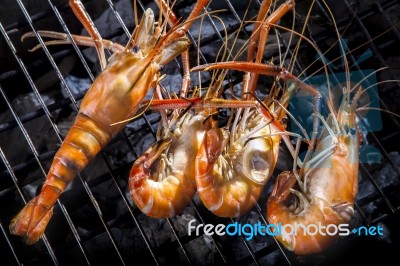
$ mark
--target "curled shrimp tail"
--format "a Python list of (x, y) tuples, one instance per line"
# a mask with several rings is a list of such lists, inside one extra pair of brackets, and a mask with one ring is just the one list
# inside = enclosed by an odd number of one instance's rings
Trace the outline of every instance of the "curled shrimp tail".
[[(293, 251), (299, 255), (307, 255), (317, 253), (322, 251), (329, 247), (339, 236), (337, 232), (334, 232), (332, 224), (338, 226), (348, 221), (342, 217), (335, 207), (330, 206), (326, 201), (315, 196), (309, 200), (301, 193), (293, 189), (297, 181), (293, 173), (289, 172), (283, 172), (278, 176), (271, 194), (267, 203), (267, 216), (269, 223), (276, 225), (282, 224), (282, 226), (276, 237), (287, 249)], [(294, 229), (296, 232), (289, 232)], [(290, 230), (287, 225), (291, 225)], [(319, 231), (315, 233), (314, 229)]]
[(214, 127), (209, 130), (206, 133), (196, 158), (196, 173), (195, 178), (199, 196), (205, 207), (217, 216), (224, 217), (238, 217), (251, 209), (257, 202), (265, 185), (272, 173), (272, 170), (275, 166), (276, 158), (268, 152), (277, 146), (278, 140), (274, 143), (263, 138), (259, 138), (249, 141), (245, 147), (241, 147), (229, 154), (226, 152), (228, 133), (219, 128)]
[(28, 244), (33, 244), (37, 242), (43, 234), (46, 227), (53, 213), (53, 207), (49, 207), (39, 202), (38, 198), (36, 197), (29, 202), (12, 220), (9, 226), (10, 232), (15, 235), (23, 236), (24, 242)]
[(164, 171), (165, 167), (159, 156), (170, 146), (171, 139), (165, 139), (159, 141), (152, 146), (141, 156), (136, 160), (132, 167), (129, 177), (129, 186), (131, 197), (139, 209), (145, 214), (150, 217), (157, 218), (170, 218), (180, 214), (189, 203), (194, 196), (196, 189), (192, 180), (182, 171), (174, 169), (170, 172), (167, 172), (166, 177), (159, 180), (158, 174)]

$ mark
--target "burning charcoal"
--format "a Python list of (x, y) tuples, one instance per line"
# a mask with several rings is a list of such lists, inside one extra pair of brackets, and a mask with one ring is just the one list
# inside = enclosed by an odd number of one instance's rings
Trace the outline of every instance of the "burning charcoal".
[[(21, 148), (25, 149), (26, 141), (20, 141), (25, 138), (19, 134), (23, 132), (17, 127), (13, 127), (8, 134), (0, 134), (0, 145), (3, 151), (14, 165), (24, 162), (29, 158), (31, 158), (33, 151), (22, 154), (19, 152)], [(48, 134), (51, 132), (52, 128), (48, 117), (42, 116), (33, 120), (23, 123), (24, 128), (28, 133), (30, 139), (38, 152), (43, 152), (48, 144)], [(25, 116), (22, 114), (38, 111), (41, 107), (41, 103), (33, 92), (19, 96), (13, 100), (12, 105), (20, 120)], [(41, 100), (47, 105), (54, 103), (54, 98), (48, 94), (41, 94)], [(14, 119), (10, 112), (0, 114), (0, 121), (14, 121)]]

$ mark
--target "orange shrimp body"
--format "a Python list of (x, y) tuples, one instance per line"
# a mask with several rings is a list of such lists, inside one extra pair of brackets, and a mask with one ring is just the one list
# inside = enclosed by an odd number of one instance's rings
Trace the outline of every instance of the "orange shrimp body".
[[(269, 222), (273, 224), (292, 225), (300, 224), (306, 226), (312, 225), (323, 226), (347, 224), (350, 220), (354, 212), (354, 203), (358, 190), (358, 152), (359, 146), (355, 113), (355, 106), (360, 94), (358, 93), (350, 104), (348, 99), (344, 100), (337, 116), (337, 121), (339, 126), (338, 131), (323, 135), (317, 144), (316, 149), (309, 162), (299, 173), (300, 180), (304, 183), (302, 192), (293, 190), (298, 180), (293, 172), (284, 172), (278, 176), (276, 183), (267, 203), (267, 217)], [(339, 236), (337, 232), (329, 234), (325, 232), (313, 234), (307, 234), (301, 227), (296, 234), (282, 232), (276, 237), (285, 247), (299, 255), (305, 255), (319, 252), (325, 250)], [(328, 123), (334, 128), (334, 116), (329, 116)], [(311, 162), (316, 163), (312, 167)], [(331, 228), (330, 232), (335, 231)]]
[(246, 128), (237, 130), (237, 134), (231, 134), (231, 138), (228, 139), (228, 131), (217, 127), (214, 122), (210, 124), (196, 158), (196, 182), (199, 196), (206, 207), (216, 215), (223, 217), (236, 217), (246, 212), (254, 206), (258, 199), (266, 183), (269, 179), (275, 167), (277, 161), (279, 150), (279, 145), (281, 137), (278, 135), (269, 136), (273, 133), (280, 131), (274, 123), (268, 123), (266, 119), (262, 114), (251, 113), (246, 117), (241, 118), (246, 120)]
[[(36, 243), (44, 231), (51, 217), (56, 200), (74, 178), (90, 161), (127, 123), (113, 124), (133, 117), (143, 99), (150, 88), (154, 88), (159, 78), (160, 68), (188, 48), (190, 42), (183, 34), (165, 43), (165, 38), (160, 37), (160, 28), (154, 28), (154, 13), (149, 9), (145, 13), (136, 33), (136, 47), (130, 50), (128, 46), (123, 52), (115, 52), (106, 68), (96, 79), (83, 99), (76, 119), (73, 125), (55, 156), (40, 194), (28, 203), (11, 222), (9, 231), (13, 234), (23, 236), (28, 244)], [(168, 37), (177, 32), (171, 31), (164, 36)]]
[(181, 128), (177, 129), (168, 137), (157, 142), (152, 146), (140, 157), (134, 163), (129, 176), (129, 185), (131, 197), (140, 210), (148, 216), (156, 218), (169, 218), (181, 213), (193, 198), (196, 192), (196, 185), (194, 180), (195, 168), (194, 162), (199, 148), (204, 136), (205, 131), (203, 127), (205, 116), (201, 114), (193, 116), (189, 114)]

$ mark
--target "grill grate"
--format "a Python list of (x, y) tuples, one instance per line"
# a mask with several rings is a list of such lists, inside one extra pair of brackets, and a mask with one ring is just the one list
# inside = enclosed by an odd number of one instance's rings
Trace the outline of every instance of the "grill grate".
[[(8, 224), (17, 211), (33, 196), (43, 180), (59, 144), (67, 132), (85, 91), (98, 73), (98, 63), (93, 58), (93, 49), (85, 49), (75, 44), (46, 48), (41, 37), (36, 37), (43, 48), (33, 53), (27, 53), (28, 44), (21, 44), (19, 38), (24, 32), (42, 29), (78, 33), (81, 27), (69, 9), (66, 0), (30, 1), (9, 1), (6, 7), (17, 12), (9, 20), (5, 13), (0, 18), (0, 60), (4, 63), (0, 67), (0, 162), (1, 179), (0, 186), (0, 217), (2, 261), (7, 265), (21, 264), (32, 265), (77, 263), (82, 264), (98, 264), (112, 259), (117, 264), (131, 264), (139, 257), (149, 263), (159, 265), (178, 263), (199, 265), (212, 264), (251, 264), (260, 265), (317, 263), (322, 264), (336, 264), (352, 257), (366, 262), (380, 252), (382, 259), (396, 258), (395, 246), (399, 244), (399, 233), (395, 226), (399, 221), (400, 196), (398, 192), (400, 185), (400, 160), (398, 139), (400, 126), (395, 115), (381, 112), (382, 130), (367, 132), (368, 144), (378, 150), (382, 156), (380, 164), (360, 163), (360, 191), (356, 205), (355, 225), (381, 225), (388, 234), (386, 238), (348, 236), (324, 253), (306, 257), (298, 257), (287, 251), (272, 237), (256, 237), (249, 241), (242, 237), (187, 235), (188, 220), (196, 218), (199, 223), (208, 224), (239, 222), (244, 223), (268, 223), (265, 219), (265, 204), (274, 180), (269, 182), (261, 199), (251, 212), (235, 220), (218, 218), (209, 213), (196, 197), (182, 215), (172, 219), (158, 220), (144, 216), (130, 201), (127, 185), (127, 178), (131, 164), (155, 139), (155, 131), (159, 118), (157, 114), (144, 115), (127, 126), (79, 176), (57, 202), (53, 217), (46, 231), (46, 237), (35, 246), (27, 246), (8, 232)], [(356, 1), (326, 1), (333, 11), (338, 29), (348, 41), (348, 48), (362, 47), (347, 53), (349, 63), (355, 65), (356, 70), (386, 68), (376, 73), (378, 80), (399, 80), (399, 51), (394, 49), (400, 44), (399, 27), (394, 27), (399, 21), (400, 5), (397, 0), (382, 0)], [(132, 6), (130, 0), (83, 1), (90, 15), (94, 17), (107, 9), (114, 26), (98, 29), (103, 37), (124, 44), (133, 30), (133, 15), (128, 20), (125, 15)], [(334, 43), (333, 37), (334, 23), (323, 1), (315, 1), (306, 37), (323, 52)], [(225, 37), (220, 22), (206, 14), (205, 19), (209, 30), (198, 45), (198, 32), (194, 26), (189, 34), (192, 43), (191, 54), (196, 55), (198, 50), (201, 63), (213, 62), (216, 48), (222, 45)], [(229, 34), (240, 28), (247, 2), (229, 0), (215, 1), (209, 9), (225, 9), (220, 13)], [(399, 83), (389, 82), (379, 85), (379, 104), (382, 109), (399, 114)], [(305, 69), (315, 60), (315, 51), (303, 41), (294, 71), (311, 75), (316, 69)], [(283, 48), (288, 50), (290, 59), (296, 43), (287, 41), (284, 31), (278, 30), (274, 34)], [(297, 0), (295, 21), (303, 21), (311, 1)], [(174, 7), (177, 14), (184, 17), (195, 1), (178, 1)], [(176, 60), (164, 69), (169, 77), (181, 72), (179, 60)], [(149, 6), (156, 10), (153, 1), (137, 1), (140, 12)], [(327, 65), (329, 71), (334, 74), (340, 64), (339, 60)], [(268, 53), (278, 59), (278, 50), (269, 42)], [(366, 50), (371, 51), (371, 57), (359, 64), (359, 58)], [(248, 26), (242, 30), (243, 39), (247, 39), (251, 31)], [(163, 82), (172, 87), (177, 81), (168, 78)], [(340, 52), (327, 53), (328, 58), (336, 58)], [(254, 0), (251, 5), (256, 11), (260, 1)], [(233, 72), (233, 85), (241, 81)], [(290, 25), (290, 14), (282, 20)], [(201, 80), (207, 82), (207, 73)], [(380, 38), (375, 37), (387, 30)], [(197, 74), (192, 76), (195, 84)]]

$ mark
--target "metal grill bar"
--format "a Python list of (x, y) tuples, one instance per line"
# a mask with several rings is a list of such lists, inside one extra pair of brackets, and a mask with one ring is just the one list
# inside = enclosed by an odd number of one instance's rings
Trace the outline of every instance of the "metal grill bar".
[[(0, 228), (4, 237), (5, 237), (7, 243), (15, 260), (16, 263), (20, 265), (21, 265), (21, 262), (19, 260), (17, 255), (14, 250), (10, 240), (9, 239), (7, 235), (6, 231), (3, 226), (2, 222), (0, 220)], [(0, 151), (2, 154), (1, 148)]]
[[(77, 103), (72, 95), (55, 63), (46, 47), (40, 37), (35, 30), (28, 14), (22, 2), (18, 1), (18, 3), (32, 29), (35, 33), (37, 37), (41, 40), (41, 44), (45, 51), (47, 56), (58, 74), (60, 79), (65, 87), (69, 95), (71, 100), (78, 110)], [(100, 218), (112, 242), (119, 257), (124, 264), (122, 257), (113, 237), (107, 225), (102, 216), (100, 208), (99, 208), (96, 200), (90, 190), (86, 182), (84, 181), (80, 178), (80, 179)], [(57, 133), (60, 137), (60, 133), (56, 126), (53, 122), (50, 114), (47, 109), (36, 88), (35, 87), (33, 82), (26, 70), (21, 61), (16, 57), (21, 67), (24, 71), (26, 76), (28, 77), (32, 87), (36, 93), (39, 100), (54, 129)], [(65, 209), (62, 205), (61, 209), (65, 214), (68, 221), (71, 226), (72, 231), (75, 237), (88, 264), (89, 262), (85, 253), (80, 243), (79, 239), (79, 235), (77, 235), (77, 231), (72, 224), (68, 214), (65, 211)], [(35, 157), (39, 157), (34, 147), (29, 138), (28, 134), (24, 130), (24, 134), (28, 137), (27, 139), (31, 147), (32, 151), (34, 151)], [(52, 257), (54, 262), (57, 264), (57, 261), (53, 252), (46, 239), (45, 243)], [(15, 48), (13, 49), (12, 44), (6, 36), (4, 31), (2, 27), (3, 36), (7, 39), (8, 43), (16, 56)], [(17, 120), (20, 128), (23, 129), (21, 122)], [(4, 94), (2, 90), (4, 98), (6, 99)], [(44, 170), (42, 169), (44, 174), (46, 175)], [(8, 107), (11, 109), (11, 106)]]
[[(35, 158), (41, 169), (43, 173), (44, 172), (43, 168), (38, 157), (38, 154), (27, 132), (19, 119), (17, 115), (14, 111), (7, 98), (3, 90), (0, 85), (0, 92), (7, 103), (9, 109), (12, 113), (20, 128), (23, 134), (31, 149), (34, 154)], [(54, 264), (58, 265), (58, 263), (57, 258), (56, 258), (52, 248), (49, 243), (46, 237), (47, 236), (43, 236), (43, 241), (45, 245), (47, 250), (49, 253)], [(18, 190), (21, 194), (20, 195), (23, 200), (24, 205), (25, 204), (27, 203), (26, 199), (22, 193), (21, 192), (21, 188), (17, 185), (19, 184), (15, 184)], [(0, 29), (2, 33), (4, 33), (4, 29), (2, 25), (0, 23)], [(6, 159), (4, 161), (7, 167), (9, 164)], [(3, 152), (1, 152), (2, 158), (3, 156)], [(13, 179), (14, 180), (16, 180), (15, 175)], [(10, 168), (6, 170), (10, 171)], [(13, 172), (8, 172), (11, 173)]]
[[(249, 253), (250, 258), (252, 258), (247, 262), (253, 261), (256, 265), (260, 265), (255, 254), (247, 243), (243, 236), (240, 236), (241, 240)], [(209, 14), (207, 17), (209, 20), (216, 35), (216, 37), (212, 37), (211, 39), (217, 39), (220, 43), (224, 43), (224, 39), (221, 34), (223, 32), (219, 32), (218, 29), (213, 21), (210, 16)], [(236, 11), (233, 7), (229, 0), (226, 0), (227, 5), (237, 21), (240, 26), (243, 22), (240, 18)], [(257, 210), (259, 217), (263, 220), (264, 224), (268, 224), (264, 218), (260, 210), (262, 210), (261, 209), (258, 204), (256, 204)], [(280, 245), (276, 239), (274, 239), (274, 240), (282, 253), (282, 254), (287, 261), (290, 266), (290, 262), (287, 257)], [(228, 53), (230, 58), (233, 59), (232, 51), (228, 48)], [(279, 37), (281, 38), (281, 42), (287, 47), (286, 43), (283, 39), (278, 33)], [(245, 29), (243, 29), (250, 38), (251, 33), (250, 33)], [(260, 1), (258, 1), (258, 5), (261, 5)], [(206, 64), (208, 62), (204, 60)], [(233, 218), (231, 221), (234, 222)], [(195, 49), (199, 50), (197, 47)], [(204, 56), (201, 57), (204, 59)], [(232, 28), (236, 28), (238, 27), (234, 27)]]
[[(57, 202), (71, 229), (75, 241), (88, 265), (91, 258), (85, 253), (86, 241), (105, 232), (121, 264), (128, 264), (128, 259), (120, 244), (115, 238), (111, 229), (119, 222), (109, 221), (102, 211), (102, 206), (94, 196), (93, 191), (95, 185), (107, 179), (111, 180), (128, 212), (127, 216), (135, 225), (144, 241), (153, 261), (158, 265), (164, 263), (158, 259), (169, 250), (169, 244), (165, 244), (159, 249), (148, 237), (139, 216), (142, 215), (138, 209), (131, 206), (124, 192), (124, 184), (116, 178), (128, 165), (113, 169), (113, 163), (108, 159), (106, 154), (102, 152), (102, 158), (105, 163), (108, 173), (94, 182), (86, 182), (79, 176), (85, 192), (101, 222), (102, 229), (97, 229), (92, 233), (81, 237), (63, 203)], [(41, 161), (53, 157), (54, 151), (40, 154), (35, 148), (26, 130), (24, 131), (23, 123), (45, 115), (59, 138), (61, 134), (50, 112), (63, 108), (72, 102), (77, 111), (77, 101), (83, 97), (84, 93), (75, 96), (68, 87), (54, 59), (37, 34), (33, 26), (36, 16), (30, 16), (21, 1), (17, 1), (26, 19), (27, 23), (36, 34), (52, 67), (59, 77), (63, 88), (69, 96), (61, 102), (49, 105), (45, 104), (28, 71), (24, 64), (17, 54), (1, 23), (0, 28), (4, 37), (21, 69), (27, 78), (41, 106), (40, 110), (19, 116), (14, 112), (4, 92), (0, 87), (1, 92), (10, 110), (15, 116), (14, 122), (0, 123), (0, 133), (5, 132), (17, 126), (22, 130), (25, 138), (30, 146), (35, 158), (31, 163), (36, 161), (44, 174)], [(386, 195), (396, 187), (382, 189), (375, 181), (373, 176), (368, 172), (368, 165), (361, 164), (362, 175), (371, 182), (376, 192), (358, 201), (356, 208), (358, 213), (367, 225), (375, 224), (393, 214), (399, 209), (395, 202)], [(247, 255), (238, 262), (227, 256), (223, 248), (224, 241), (218, 237), (213, 236), (211, 238), (219, 256), (225, 264), (237, 263), (262, 264), (259, 260), (277, 250), (273, 245), (265, 245), (262, 249), (254, 250), (242, 236), (240, 241), (247, 251)], [(353, 12), (353, 16), (372, 49), (382, 65), (387, 66), (385, 59), (379, 54), (379, 47), (375, 47), (373, 40), (363, 22), (363, 18), (368, 18), (377, 12), (367, 10), (357, 15), (352, 9), (348, 0), (343, 0), (349, 10)], [(182, 251), (185, 262), (195, 265), (191, 252), (185, 245), (195, 238), (180, 237), (178, 230), (174, 226), (174, 221), (180, 218), (167, 219), (167, 225), (171, 230), (174, 240), (170, 245)], [(72, 46), (91, 80), (95, 78), (79, 48), (72, 39), (68, 28), (58, 10), (51, 0), (48, 0), (50, 7), (63, 29), (72, 41)], [(368, 218), (362, 207), (378, 199), (382, 199), (390, 213), (381, 216), (372, 220)], [(14, 172), (29, 167), (29, 162), (16, 165), (9, 161), (0, 149), (0, 156), (6, 167), (8, 175), (12, 177), (15, 186), (24, 200), (21, 187)], [(215, 32), (209, 39), (200, 41), (200, 46), (206, 43), (216, 41), (224, 43), (223, 31), (219, 31), (211, 16), (207, 14), (206, 18)], [(395, 25), (385, 11), (386, 7), (396, 5), (396, 1), (382, 1), (374, 0), (377, 9), (384, 17), (387, 25)], [(372, 132), (373, 141), (382, 151), (385, 159), (389, 161), (399, 178), (399, 170), (376, 135)], [(108, 6), (121, 26), (123, 32), (129, 37), (131, 32), (123, 21), (111, 0), (107, 0)], [(230, 32), (236, 30), (243, 20), (239, 15), (230, 0), (225, 0), (229, 10), (239, 24), (229, 25)], [(214, 220), (201, 211), (201, 207), (194, 200), (192, 203), (198, 220), (205, 224)], [(143, 116), (144, 124), (142, 129), (138, 128), (135, 132), (147, 130), (155, 137), (153, 126), (159, 121)], [(13, 239), (10, 239), (0, 223), (1, 229), (17, 263), (23, 262), (18, 256), (19, 252), (13, 249)], [(132, 143), (129, 139), (132, 135), (122, 132), (117, 138), (122, 137), (123, 142), (127, 145), (136, 159), (138, 156)], [(44, 243), (54, 264), (58, 264), (57, 249), (51, 246), (45, 238)], [(274, 238), (280, 254), (289, 265), (293, 260)], [(195, 50), (199, 51), (202, 63), (207, 63), (206, 57), (197, 45), (196, 39), (193, 35), (189, 34)], [(268, 224), (260, 207), (257, 203), (255, 211), (264, 224)], [(327, 38), (328, 34), (322, 34), (312, 39), (315, 45)], [(323, 4), (316, 2), (320, 12), (330, 19)], [(290, 57), (292, 44), (287, 45), (278, 30), (278, 35), (284, 44), (285, 49), (289, 49)], [(342, 30), (349, 22), (346, 17), (338, 22)], [(177, 7), (182, 8), (192, 3), (178, 2)], [(391, 120), (398, 130), (400, 128), (397, 121), (392, 115)], [(383, 100), (379, 98), (382, 107), (390, 111)], [(399, 34), (395, 26), (392, 33), (399, 39)], [(304, 70), (296, 60), (296, 69)], [(353, 62), (357, 62), (350, 52), (349, 59)], [(145, 5), (139, 0), (139, 6), (144, 10)], [(389, 68), (394, 79), (398, 79), (395, 73)], [(179, 61), (175, 60), (176, 65), (180, 68)], [(66, 9), (63, 4), (60, 10)], [(238, 218), (230, 221), (239, 221)], [(243, 31), (249, 36), (248, 31)], [(50, 13), (45, 12), (46, 16)]]
[[(374, 44), (372, 38), (363, 24), (357, 14), (355, 14), (347, 0), (343, 0), (348, 8), (352, 13), (353, 17), (356, 21), (358, 26), (361, 28), (363, 33), (366, 38), (369, 45), (374, 52), (377, 53), (377, 49)], [(379, 141), (376, 136), (374, 132), (370, 130), (369, 126), (362, 122), (365, 127), (369, 129), (371, 135), (375, 140), (378, 145), (381, 149), (392, 165), (393, 168), (400, 178), (399, 172), (397, 168), (393, 162), (385, 149)], [(377, 185), (370, 174), (368, 172), (367, 176), (378, 192), (393, 214), (395, 210), (392, 205), (388, 199)], [(362, 210), (356, 202), (356, 207), (361, 216), (366, 224), (370, 225), (371, 223), (366, 217)], [(326, 10), (326, 6), (322, 4), (318, 3), (319, 8), (324, 10), (324, 14), (329, 14)], [(386, 110), (389, 110), (385, 104), (378, 95), (378, 98), (382, 107)], [(394, 116), (390, 114), (392, 120), (398, 129), (400, 129), (397, 121)], [(347, 56), (353, 63), (357, 63), (354, 57), (351, 53)], [(389, 67), (380, 55), (378, 57), (382, 64)], [(328, 15), (326, 15), (329, 20), (332, 24), (334, 23)], [(361, 166), (365, 171), (366, 169), (363, 163), (360, 163)], [(395, 79), (398, 79), (394, 73), (390, 70)], [(361, 70), (358, 64), (355, 64), (356, 67), (361, 71)], [(389, 22), (388, 25), (394, 25), (394, 22)], [(368, 85), (373, 85), (368, 83), (368, 79), (367, 81)], [(367, 76), (363, 75), (364, 79)], [(327, 67), (331, 68), (330, 66)], [(398, 84), (395, 85), (399, 86)]]
[[(157, 265), (159, 264), (154, 252), (149, 244), (149, 242), (136, 218), (133, 214), (130, 206), (125, 196), (124, 196), (120, 187), (114, 176), (111, 174), (111, 176), (119, 192), (131, 214), (134, 221), (136, 225), (139, 229), (150, 252), (153, 258)], [(124, 30), (125, 34), (130, 38), (130, 34), (126, 26), (123, 22), (119, 15), (114, 8), (111, 1), (107, 1), (114, 14), (116, 15), (117, 19), (121, 26)], [(85, 60), (82, 60), (83, 56), (80, 51), (76, 44), (73, 40), (68, 30), (67, 32), (70, 39), (74, 44), (74, 48), (81, 60), (85, 64), (85, 68), (87, 69), (92, 81), (94, 80), (93, 75), (89, 69)], [(112, 240), (114, 246), (123, 264), (125, 264), (122, 258), (121, 253), (118, 248), (111, 234), (110, 229), (106, 230)], [(112, 174), (112, 169), (109, 163), (103, 153), (102, 155), (104, 160), (110, 173)], [(58, 17), (64, 29), (68, 29), (64, 22), (60, 19), (62, 19), (59, 15)], [(151, 125), (146, 116), (144, 116), (147, 123)], [(99, 214), (101, 213), (100, 208), (96, 203), (97, 208), (96, 209), (100, 211)], [(89, 187), (87, 187), (88, 194), (91, 193)], [(121, 134), (125, 137), (125, 134), (122, 132)], [(107, 228), (106, 223), (103, 222), (106, 227)], [(139, 1), (141, 7), (143, 6)]]
[[(72, 36), (69, 30), (59, 12), (57, 8), (58, 7), (55, 7), (51, 1), (52, 0), (48, 0), (49, 4), (55, 15), (59, 21), (65, 33), (67, 34), (69, 41), (71, 41), (71, 43), (75, 51), (83, 65), (89, 76), (92, 81), (95, 79), (92, 72), (89, 67), (83, 55), (78, 47), (78, 46), (72, 37)], [(83, 96), (84, 95), (80, 96), (83, 97)]]

